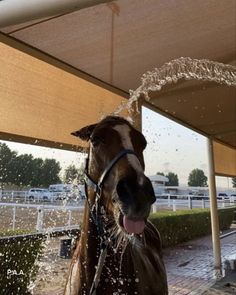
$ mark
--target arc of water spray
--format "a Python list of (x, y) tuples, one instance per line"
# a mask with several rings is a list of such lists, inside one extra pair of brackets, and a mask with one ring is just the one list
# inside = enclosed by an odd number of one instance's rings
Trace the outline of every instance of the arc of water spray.
[[(137, 105), (138, 100), (141, 95), (148, 101), (150, 100), (149, 93), (151, 91), (160, 91), (165, 84), (177, 83), (181, 79), (190, 80), (194, 79), (200, 81), (215, 82), (219, 84), (224, 84), (228, 86), (236, 87), (236, 67), (234, 66), (204, 59), (199, 60), (197, 59), (192, 59), (189, 57), (182, 57), (164, 64), (161, 68), (156, 68), (152, 71), (149, 71), (144, 74), (141, 79), (141, 85), (135, 90), (130, 90), (130, 97), (128, 101), (121, 104), (113, 114), (118, 115), (122, 110), (127, 109), (130, 115), (133, 110), (133, 105), (135, 104), (137, 113), (138, 111), (139, 113)], [(132, 121), (131, 117), (127, 118)]]

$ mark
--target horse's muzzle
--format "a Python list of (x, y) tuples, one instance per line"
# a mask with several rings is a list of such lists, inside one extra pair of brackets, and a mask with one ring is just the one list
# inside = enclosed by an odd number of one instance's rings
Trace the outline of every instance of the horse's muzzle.
[(153, 188), (150, 181), (147, 177), (144, 177), (141, 186), (135, 178), (126, 177), (121, 179), (118, 183), (116, 188), (118, 197), (118, 201), (120, 208), (121, 214), (120, 212), (119, 224), (129, 233), (141, 233), (144, 229), (146, 220), (150, 212), (151, 206), (156, 200), (154, 193)]

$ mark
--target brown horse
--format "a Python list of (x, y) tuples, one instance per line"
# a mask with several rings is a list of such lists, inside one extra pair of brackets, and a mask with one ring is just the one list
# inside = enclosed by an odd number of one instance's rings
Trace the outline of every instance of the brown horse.
[(71, 134), (90, 142), (88, 161), (85, 171), (86, 179), (87, 203), (85, 207), (82, 230), (74, 252), (64, 294), (69, 295), (88, 294), (106, 295), (125, 294), (162, 295), (168, 293), (166, 274), (162, 258), (162, 253), (160, 237), (158, 231), (147, 219), (152, 204), (155, 200), (154, 192), (150, 181), (144, 174), (144, 166), (143, 151), (146, 146), (146, 141), (143, 135), (138, 131), (124, 118), (109, 116), (97, 124), (88, 126)]

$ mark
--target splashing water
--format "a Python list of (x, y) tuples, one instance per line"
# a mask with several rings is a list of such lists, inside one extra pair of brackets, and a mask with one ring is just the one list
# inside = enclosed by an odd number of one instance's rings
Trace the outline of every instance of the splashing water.
[[(141, 85), (135, 90), (130, 90), (130, 97), (128, 101), (121, 104), (117, 109), (114, 114), (118, 115), (122, 110), (127, 109), (130, 115), (134, 110), (139, 113), (138, 106), (138, 100), (142, 94), (144, 99), (148, 101), (150, 100), (149, 93), (151, 91), (160, 91), (162, 87), (168, 84), (177, 83), (181, 79), (190, 80), (194, 79), (194, 80), (210, 82), (215, 82), (217, 83), (236, 87), (236, 67), (231, 65), (221, 63), (212, 61), (205, 59), (200, 60), (196, 59), (192, 59), (188, 57), (182, 57), (164, 64), (161, 68), (156, 68), (152, 71), (149, 71), (144, 74), (141, 79)], [(132, 121), (131, 115), (127, 118)], [(135, 105), (136, 111), (132, 106)]]

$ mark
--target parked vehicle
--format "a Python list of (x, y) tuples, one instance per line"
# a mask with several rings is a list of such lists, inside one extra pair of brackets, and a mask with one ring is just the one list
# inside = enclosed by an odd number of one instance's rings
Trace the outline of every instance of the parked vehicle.
[(52, 192), (70, 192), (72, 189), (73, 185), (71, 184), (53, 184), (49, 186), (49, 191)]
[(79, 198), (84, 199), (85, 197), (85, 192), (84, 185), (65, 184), (53, 184), (49, 186), (49, 190), (53, 195), (56, 200), (71, 199), (77, 199)]
[(28, 199), (31, 200), (42, 200), (47, 201), (51, 200), (53, 196), (52, 195), (49, 191), (49, 190), (42, 188), (31, 188), (28, 192)]
[(217, 199), (220, 200), (229, 200), (229, 196), (225, 193), (218, 193)]
[(236, 193), (232, 193), (234, 194), (231, 194), (230, 199), (231, 202), (236, 202)]

